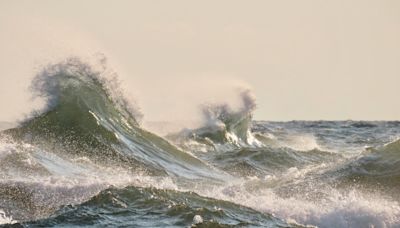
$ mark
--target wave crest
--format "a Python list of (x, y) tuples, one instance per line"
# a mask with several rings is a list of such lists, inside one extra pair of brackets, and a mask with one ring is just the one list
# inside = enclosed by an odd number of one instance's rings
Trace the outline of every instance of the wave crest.
[(115, 72), (107, 67), (105, 58), (99, 60), (99, 65), (91, 65), (76, 57), (70, 57), (63, 61), (55, 64), (49, 64), (32, 79), (31, 87), (34, 97), (44, 98), (46, 105), (46, 111), (51, 110), (59, 104), (67, 99), (77, 98), (86, 100), (90, 99), (89, 94), (98, 99), (102, 99), (102, 102), (111, 102), (113, 106), (117, 108), (126, 117), (130, 117), (137, 125), (143, 116), (138, 106), (131, 100), (127, 100), (123, 94), (119, 81)]

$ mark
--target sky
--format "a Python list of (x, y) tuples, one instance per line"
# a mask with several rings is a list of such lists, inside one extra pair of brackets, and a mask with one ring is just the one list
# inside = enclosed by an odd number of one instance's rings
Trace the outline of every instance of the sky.
[(148, 121), (179, 120), (190, 119), (198, 113), (198, 105), (209, 102), (234, 102), (238, 88), (250, 88), (257, 99), (257, 107), (254, 118), (260, 120), (400, 120), (399, 90), (400, 75), (400, 1), (370, 0), (337, 0), (323, 1), (317, 0), (235, 1), (231, 0), (211, 1), (138, 1), (124, 0), (112, 1), (90, 0), (39, 0), (35, 1), (1, 0), (0, 5), (0, 110), (0, 121), (14, 121), (21, 118), (39, 103), (31, 100), (31, 95), (28, 89), (30, 80), (43, 65), (71, 56), (81, 56), (89, 61), (100, 52), (106, 56), (110, 65), (119, 75), (121, 83), (128, 95), (134, 97)]

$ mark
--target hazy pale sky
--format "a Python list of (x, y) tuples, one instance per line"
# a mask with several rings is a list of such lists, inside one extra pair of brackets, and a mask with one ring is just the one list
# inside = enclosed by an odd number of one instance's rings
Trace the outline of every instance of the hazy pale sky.
[(199, 103), (209, 101), (216, 97), (220, 100), (232, 100), (232, 88), (239, 86), (250, 87), (257, 98), (258, 107), (254, 118), (264, 120), (323, 119), (327, 120), (350, 119), (377, 120), (400, 119), (399, 91), (400, 81), (400, 1), (340, 0), (322, 1), (318, 0), (234, 1), (155, 1), (43, 0), (34, 1), (2, 0), (0, 6), (0, 120), (12, 120), (32, 106), (26, 89), (33, 74), (42, 65), (68, 55), (88, 55), (98, 52), (103, 52), (119, 73), (124, 86), (137, 100), (148, 120), (158, 120), (174, 118), (186, 118), (194, 113)]

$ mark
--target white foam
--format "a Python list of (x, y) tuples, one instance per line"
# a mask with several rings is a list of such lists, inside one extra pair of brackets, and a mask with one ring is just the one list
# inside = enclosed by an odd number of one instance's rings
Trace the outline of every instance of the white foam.
[(312, 225), (321, 227), (397, 227), (400, 223), (400, 208), (399, 203), (387, 200), (378, 196), (362, 194), (354, 189), (346, 193), (340, 193), (334, 190), (325, 193), (329, 194), (327, 199), (316, 202), (310, 201), (303, 198), (297, 198), (293, 196), (288, 198), (283, 198), (279, 196), (270, 189), (265, 189), (252, 192), (248, 192), (246, 182), (235, 185), (231, 185), (224, 188), (207, 191), (199, 191), (209, 197), (233, 202), (242, 205), (250, 207), (259, 211), (269, 213), (285, 220), (306, 225)]
[(13, 220), (12, 217), (10, 217), (6, 216), (6, 214), (1, 208), (0, 210), (0, 225), (3, 224), (13, 224), (17, 222), (18, 221)]
[(193, 219), (193, 224), (195, 225), (203, 223), (203, 218), (199, 215), (195, 215)]
[(310, 134), (305, 134), (301, 135), (295, 135), (291, 136), (281, 143), (281, 145), (295, 150), (302, 151), (308, 151), (316, 149), (321, 150), (321, 146), (319, 145), (315, 136)]

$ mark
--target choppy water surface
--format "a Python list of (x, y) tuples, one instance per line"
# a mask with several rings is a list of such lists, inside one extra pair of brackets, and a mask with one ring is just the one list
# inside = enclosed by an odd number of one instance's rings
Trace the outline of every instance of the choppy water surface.
[(164, 136), (154, 134), (141, 127), (138, 120), (139, 114), (124, 98), (112, 81), (105, 79), (104, 72), (95, 70), (76, 59), (71, 59), (48, 67), (35, 77), (32, 86), (37, 94), (47, 100), (47, 109), (23, 122), (17, 127), (2, 131), (0, 139), (0, 224), (31, 227), (68, 226), (180, 227), (304, 227), (308, 226), (327, 227), (400, 227), (400, 122), (329, 121), (305, 121), (283, 122), (252, 121), (252, 113), (255, 108), (254, 100), (247, 91), (242, 92), (242, 108), (234, 109), (225, 104), (216, 104), (203, 107), (204, 125), (197, 129), (187, 129)]

